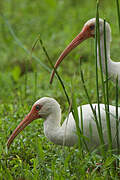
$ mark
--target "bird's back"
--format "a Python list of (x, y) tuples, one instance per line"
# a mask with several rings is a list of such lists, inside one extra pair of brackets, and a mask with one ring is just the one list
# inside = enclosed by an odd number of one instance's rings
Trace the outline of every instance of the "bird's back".
[[(82, 110), (83, 128), (83, 134), (88, 140), (88, 146), (92, 148), (99, 146), (100, 142), (99, 141), (99, 137), (97, 128), (95, 120), (93, 113), (89, 104), (78, 107), (79, 122), (80, 130), (81, 128), (81, 122), (82, 124), (81, 117), (81, 108)], [(70, 113), (69, 116), (64, 122), (62, 126), (63, 126), (66, 132), (66, 138), (70, 138), (66, 140), (68, 141), (67, 142), (71, 143), (71, 145), (75, 144), (78, 139), (78, 137), (76, 133), (76, 126), (75, 121), (73, 117), (72, 113)], [(109, 109), (110, 120), (111, 126), (112, 138), (113, 142), (113, 146), (116, 147), (116, 107), (111, 105), (110, 104)], [(100, 104), (100, 110), (102, 125), (102, 129), (105, 143), (106, 145), (108, 141), (107, 130), (106, 117), (105, 106), (104, 104)], [(98, 104), (92, 104), (93, 108), (96, 113), (97, 117), (98, 122), (99, 121), (98, 112)], [(118, 112), (120, 116), (120, 109), (118, 109)]]

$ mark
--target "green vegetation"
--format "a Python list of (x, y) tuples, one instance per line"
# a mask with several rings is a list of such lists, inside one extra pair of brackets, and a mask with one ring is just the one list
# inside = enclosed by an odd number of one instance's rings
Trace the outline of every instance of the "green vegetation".
[[(87, 20), (96, 16), (96, 1), (70, 0), (48, 0), (42, 1), (20, 0), (0, 1), (0, 74), (0, 180), (5, 179), (26, 179), (24, 180), (37, 179), (58, 179), (63, 180), (69, 179), (73, 180), (82, 179), (119, 179), (120, 168), (118, 168), (115, 172), (112, 164), (115, 160), (119, 159), (119, 155), (111, 154), (108, 150), (108, 156), (101, 165), (102, 156), (97, 154), (97, 150), (91, 153), (85, 153), (81, 154), (80, 148), (72, 147), (72, 148), (55, 145), (47, 140), (43, 132), (43, 123), (40, 119), (35, 121), (30, 125), (15, 139), (8, 152), (6, 149), (6, 143), (10, 134), (29, 111), (34, 101), (41, 97), (48, 96), (55, 98), (60, 104), (62, 109), (62, 120), (64, 120), (68, 113), (69, 109), (66, 97), (65, 98), (64, 92), (57, 78), (54, 78), (52, 86), (49, 83), (51, 71), (51, 66), (39, 43), (32, 49), (36, 40), (40, 36), (53, 63), (54, 64), (61, 52), (72, 39), (81, 31), (82, 27)], [(72, 93), (76, 95), (73, 98), (75, 106), (80, 105), (87, 104), (88, 100), (80, 76), (80, 65), (79, 58), (82, 63), (81, 67), (87, 89), (91, 102), (93, 103), (97, 102), (98, 97), (96, 91), (96, 75), (98, 72), (99, 102), (104, 104), (104, 98), (101, 81), (99, 77), (101, 76), (100, 69), (96, 73), (95, 43), (93, 39), (89, 39), (73, 51), (64, 61), (59, 68), (58, 71), (63, 81), (69, 96), (72, 100)], [(120, 61), (119, 57), (120, 53), (119, 46), (120, 42), (119, 33), (119, 25), (118, 20), (119, 18), (116, 5), (118, 1), (109, 0), (109, 2), (106, 0), (100, 0), (99, 16), (109, 22), (111, 26), (113, 40), (111, 46), (111, 59)], [(120, 92), (115, 84), (111, 82), (108, 84), (109, 92), (109, 104), (115, 105), (119, 105), (118, 98), (116, 98)]]

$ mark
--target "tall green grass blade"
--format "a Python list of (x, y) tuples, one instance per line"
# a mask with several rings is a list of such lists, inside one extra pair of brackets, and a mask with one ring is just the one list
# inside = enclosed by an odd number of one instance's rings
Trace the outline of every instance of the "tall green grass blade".
[[(96, 88), (97, 96), (98, 110), (98, 114), (99, 122), (101, 137), (101, 142), (103, 146), (101, 147), (104, 147), (104, 142), (103, 133), (102, 128), (103, 130), (102, 125), (101, 117), (100, 108), (100, 104), (99, 93), (98, 78), (98, 68), (97, 67), (98, 63), (98, 59), (96, 58), (98, 58), (97, 53), (97, 43), (98, 39), (97, 35), (98, 33), (98, 29), (99, 15), (99, 10), (98, 12), (99, 8), (99, 4), (97, 2), (96, 11), (96, 22), (95, 37), (95, 50), (96, 64), (96, 68), (95, 66), (96, 70)], [(104, 154), (104, 150), (103, 148), (103, 152)]]
[(119, 122), (118, 109), (118, 101), (119, 97), (118, 88), (118, 77), (117, 75), (116, 82), (116, 132), (117, 146), (117, 153), (118, 155), (120, 151), (119, 148)]
[(106, 87), (105, 85), (106, 89), (106, 98), (107, 110), (109, 114), (109, 96), (108, 83), (108, 78), (109, 80), (108, 73), (108, 65), (107, 60), (108, 62), (107, 57), (107, 51), (106, 38), (106, 22), (104, 19), (104, 47), (105, 61), (105, 70), (106, 74), (105, 72), (105, 77)]
[(104, 97), (106, 100), (105, 106), (106, 116), (107, 126), (108, 136), (109, 144), (109, 148), (112, 149), (112, 139), (111, 126), (110, 121), (109, 106), (109, 96), (108, 81), (108, 67), (107, 52), (106, 37), (106, 22), (104, 19), (104, 47), (105, 61), (105, 74), (106, 80), (105, 78), (106, 82), (106, 87), (105, 85), (106, 91), (106, 97)]
[(119, 0), (116, 0), (117, 11), (118, 21), (119, 31), (120, 33), (120, 13), (119, 4)]
[(100, 70), (102, 85), (102, 87), (104, 99), (104, 104), (106, 104), (106, 100), (105, 96), (106, 98), (105, 89), (104, 81), (103, 70), (102, 64), (101, 53), (101, 48), (100, 39), (100, 35), (99, 20), (99, 3), (97, 3), (97, 14), (96, 12), (97, 16), (96, 20), (97, 34), (97, 42), (98, 48), (99, 62)]

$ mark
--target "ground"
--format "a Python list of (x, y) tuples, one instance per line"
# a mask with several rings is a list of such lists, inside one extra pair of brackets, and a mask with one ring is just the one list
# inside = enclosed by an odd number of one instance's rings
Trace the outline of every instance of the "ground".
[[(57, 78), (55, 78), (52, 85), (49, 84), (51, 71), (51, 67), (39, 43), (31, 50), (37, 38), (41, 38), (53, 63), (54, 64), (62, 51), (75, 36), (81, 31), (82, 27), (87, 20), (96, 16), (96, 0), (91, 1), (87, 0), (86, 1), (78, 0), (74, 1), (70, 0), (62, 0), (58, 1), (54, 0), (37, 1), (26, 0), (22, 1), (14, 0), (7, 0), (3, 1), (0, 1), (0, 42), (0, 97), (0, 179), (74, 179), (105, 179), (109, 177), (112, 179), (119, 174), (119, 168), (117, 173), (111, 168), (109, 172), (108, 170), (111, 164), (118, 156), (112, 155), (105, 160), (104, 165), (95, 164), (101, 162), (102, 157), (95, 152), (90, 153), (84, 153), (84, 157), (80, 152), (79, 148), (73, 147), (72, 148), (57, 146), (47, 140), (43, 132), (43, 120), (37, 120), (25, 129), (15, 140), (7, 152), (6, 145), (7, 139), (15, 128), (30, 110), (33, 102), (41, 97), (48, 96), (55, 98), (60, 103), (62, 110), (62, 121), (67, 116), (69, 107), (65, 95)], [(63, 62), (59, 68), (58, 71), (64, 83), (70, 98), (74, 92), (76, 96), (76, 101), (78, 105), (82, 105), (88, 103), (82, 84), (80, 76), (80, 64), (79, 59), (81, 60), (84, 77), (86, 84), (92, 103), (96, 103), (95, 56), (95, 44), (94, 39), (89, 39), (82, 44), (71, 53)], [(101, 18), (105, 18), (111, 25), (112, 33), (111, 56), (113, 60), (118, 61), (120, 53), (119, 48), (120, 43), (118, 23), (116, 2), (112, 0), (106, 1), (100, 1), (99, 13)], [(115, 105), (115, 86), (111, 81), (109, 85), (110, 104)], [(104, 102), (102, 93), (101, 82), (99, 82), (100, 92), (100, 102)]]

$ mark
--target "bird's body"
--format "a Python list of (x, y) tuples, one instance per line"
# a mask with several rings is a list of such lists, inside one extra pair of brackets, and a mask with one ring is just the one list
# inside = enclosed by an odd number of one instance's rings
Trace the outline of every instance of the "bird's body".
[[(71, 112), (69, 115), (64, 121), (61, 127), (61, 124), (60, 126), (61, 118), (60, 120), (61, 115), (61, 111), (59, 108), (58, 114), (55, 116), (51, 114), (44, 122), (44, 133), (49, 140), (56, 144), (61, 145), (72, 146), (78, 143), (78, 136), (76, 130), (76, 124), (72, 114)], [(82, 106), (83, 120), (83, 132), (85, 137), (87, 137), (87, 143), (89, 147), (94, 149), (94, 148), (99, 146), (100, 144), (98, 132), (96, 125), (96, 124), (93, 113), (89, 104), (87, 104)], [(113, 142), (114, 147), (116, 147), (116, 118), (115, 120), (116, 114), (116, 107), (111, 105), (109, 106), (110, 110), (111, 126), (112, 136), (114, 140), (114, 144)], [(101, 115), (104, 138), (105, 144), (109, 143), (108, 142), (107, 128), (106, 121), (106, 117), (105, 106), (104, 104), (100, 104)], [(79, 123), (80, 129), (81, 127), (81, 118), (80, 107), (78, 107)], [(98, 104), (92, 104), (93, 107), (96, 112), (98, 118)], [(120, 113), (120, 108), (119, 110), (119, 115)], [(52, 122), (51, 120), (52, 118)]]
[[(45, 97), (40, 99), (33, 105), (33, 106), (30, 112), (26, 117), (15, 130), (10, 137), (8, 141), (8, 148), (12, 142), (17, 135), (31, 122), (36, 119), (41, 118), (39, 117), (44, 118), (44, 133), (47, 138), (54, 143), (59, 145), (72, 146), (78, 143), (78, 136), (76, 130), (76, 124), (72, 114), (71, 112), (68, 117), (65, 120), (62, 125), (60, 125), (61, 121), (61, 110), (60, 106), (56, 100), (52, 98)], [(87, 136), (87, 143), (89, 148), (92, 149), (99, 147), (100, 144), (99, 137), (97, 129), (95, 120), (94, 119), (93, 113), (89, 104), (82, 106), (83, 122), (83, 133), (86, 138)], [(111, 105), (109, 107), (110, 111), (111, 129), (113, 141), (113, 146), (115, 149), (116, 145), (116, 107)], [(104, 104), (100, 104), (101, 117), (102, 121), (102, 127), (105, 144), (107, 145), (108, 141), (107, 131), (106, 118), (105, 106)], [(81, 118), (80, 107), (78, 107), (79, 123), (80, 129), (81, 127)], [(93, 107), (96, 112), (97, 118), (98, 116), (98, 104), (93, 104)], [(119, 116), (120, 114), (120, 107), (118, 110)]]
[[(64, 58), (75, 48), (81, 43), (85, 40), (91, 37), (95, 38), (95, 33), (96, 19), (94, 18), (86, 22), (82, 30), (72, 41), (65, 49), (61, 54), (58, 59), (54, 67), (57, 68)], [(108, 73), (110, 80), (111, 78), (114, 82), (115, 81), (117, 76), (118, 76), (118, 82), (120, 86), (120, 62), (115, 62), (111, 60), (110, 54), (110, 50), (111, 36), (111, 30), (110, 26), (106, 21), (105, 25), (106, 33), (106, 41), (107, 59)], [(105, 72), (106, 74), (105, 65), (105, 58), (104, 41), (104, 21), (103, 19), (99, 19), (99, 23), (100, 37), (100, 43), (101, 61), (104, 74)], [(100, 64), (99, 57), (99, 46), (97, 49), (97, 55), (98, 65)], [(55, 71), (53, 71), (50, 82), (52, 83), (52, 82), (54, 75)]]

